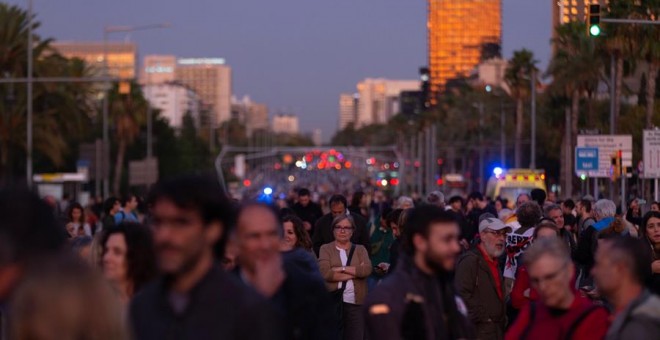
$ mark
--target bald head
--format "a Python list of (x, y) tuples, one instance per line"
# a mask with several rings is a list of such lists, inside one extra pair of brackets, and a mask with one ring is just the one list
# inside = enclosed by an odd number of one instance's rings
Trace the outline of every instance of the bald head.
[(255, 266), (258, 261), (264, 261), (270, 259), (275, 256), (279, 256), (279, 249), (281, 238), (281, 229), (279, 221), (275, 212), (271, 207), (261, 204), (250, 204), (242, 208), (239, 213), (236, 231), (236, 240), (239, 256), (238, 254), (239, 263), (248, 270), (254, 270)]

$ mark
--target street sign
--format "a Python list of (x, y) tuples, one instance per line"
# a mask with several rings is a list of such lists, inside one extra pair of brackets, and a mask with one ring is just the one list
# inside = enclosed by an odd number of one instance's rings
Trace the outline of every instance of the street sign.
[(575, 153), (575, 165), (576, 173), (580, 174), (585, 173), (588, 171), (597, 171), (599, 167), (599, 152), (598, 148), (590, 147), (577, 147)]
[(660, 130), (643, 130), (643, 173), (645, 178), (660, 178)]
[(631, 135), (579, 135), (577, 139), (577, 149), (584, 148), (594, 148), (598, 149), (598, 169), (582, 171), (590, 177), (595, 178), (610, 178), (611, 162), (611, 157), (621, 151), (622, 153), (622, 167), (632, 167), (632, 153), (633, 147)]
[(146, 158), (142, 160), (129, 162), (129, 185), (133, 186), (144, 185), (150, 185), (156, 183), (158, 179), (158, 160), (153, 157), (149, 158)]

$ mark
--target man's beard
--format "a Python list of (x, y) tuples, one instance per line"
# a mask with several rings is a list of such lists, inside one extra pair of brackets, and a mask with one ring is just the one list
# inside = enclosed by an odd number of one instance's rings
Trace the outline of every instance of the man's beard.
[(434, 258), (431, 254), (427, 253), (424, 257), (426, 263), (428, 267), (432, 269), (436, 274), (440, 275), (453, 272), (453, 268), (449, 270), (445, 269), (442, 263), (445, 258), (440, 259), (438, 258)]
[(498, 250), (495, 245), (492, 245), (492, 246), (487, 243), (484, 242), (483, 244), (484, 248), (485, 249), (487, 254), (493, 258), (497, 258), (501, 256), (504, 252), (505, 251), (505, 247), (503, 246), (501, 250)]

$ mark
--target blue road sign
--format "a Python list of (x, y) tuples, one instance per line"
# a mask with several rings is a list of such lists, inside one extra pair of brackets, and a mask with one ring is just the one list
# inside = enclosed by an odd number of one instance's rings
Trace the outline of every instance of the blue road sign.
[(593, 171), (599, 171), (599, 152), (598, 148), (590, 147), (577, 147), (575, 155), (576, 163), (575, 161), (576, 172)]

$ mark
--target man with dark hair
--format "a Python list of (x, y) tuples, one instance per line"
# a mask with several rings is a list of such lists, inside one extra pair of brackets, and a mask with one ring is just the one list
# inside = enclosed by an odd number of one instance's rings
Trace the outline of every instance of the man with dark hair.
[(53, 256), (59, 254), (64, 247), (67, 238), (65, 228), (56, 222), (53, 209), (36, 195), (23, 188), (8, 188), (0, 190), (0, 252), (0, 340), (7, 332), (11, 315), (7, 315), (8, 302), (14, 294), (16, 289), (25, 278), (26, 273), (45, 262), (54, 260)]
[(593, 215), (592, 208), (592, 201), (587, 199), (583, 199), (578, 202), (577, 207), (576, 207), (579, 219), (578, 224), (578, 237), (586, 230), (590, 227), (595, 224), (596, 221)]
[(292, 209), (297, 216), (303, 221), (303, 225), (310, 235), (312, 235), (314, 230), (313, 229), (317, 221), (323, 216), (323, 212), (320, 206), (316, 203), (311, 200), (311, 194), (309, 190), (305, 188), (301, 188), (297, 194), (298, 198), (297, 202), (293, 205)]
[(461, 239), (465, 239), (468, 243), (472, 243), (476, 235), (478, 235), (479, 229), (480, 216), (486, 213), (490, 213), (495, 216), (499, 215), (493, 205), (490, 205), (485, 197), (479, 192), (473, 192), (468, 197), (468, 205), (472, 205), (472, 209), (467, 213), (467, 229), (462, 231)]
[(161, 181), (152, 189), (149, 199), (152, 217), (152, 223), (157, 259), (162, 278), (148, 285), (133, 300), (130, 309), (130, 318), (136, 340), (164, 339), (281, 339), (283, 335), (277, 315), (269, 303), (217, 266), (215, 254), (222, 256), (227, 238), (235, 219), (234, 208), (217, 181), (194, 176)]
[[(279, 251), (282, 240), (283, 228), (279, 221), (273, 208), (262, 204), (254, 203), (243, 206), (239, 212), (234, 240), (240, 255), (235, 273), (244, 283), (256, 290), (267, 298), (286, 321), (287, 339), (322, 339), (335, 340), (338, 335), (337, 323), (325, 285), (317, 268), (316, 273), (305, 272), (298, 266), (285, 258)], [(306, 253), (313, 260), (312, 254)]]
[(532, 200), (536, 202), (541, 208), (543, 208), (545, 204), (547, 196), (545, 190), (538, 188), (536, 188), (531, 190), (530, 195)]
[(102, 220), (103, 228), (109, 228), (116, 225), (115, 219), (115, 215), (121, 210), (121, 205), (119, 201), (116, 197), (110, 197), (106, 199), (103, 205), (104, 215)]
[(572, 199), (568, 199), (564, 201), (561, 204), (562, 211), (564, 215), (573, 215), (576, 204), (575, 203)]
[(331, 225), (334, 218), (343, 214), (349, 214), (354, 220), (356, 227), (351, 240), (352, 243), (363, 245), (366, 249), (370, 249), (370, 235), (366, 219), (359, 215), (350, 213), (347, 208), (348, 206), (347, 199), (342, 195), (332, 195), (329, 201), (331, 212), (325, 215), (318, 220), (314, 228), (313, 241), (313, 247), (316, 254), (318, 257), (321, 246), (334, 241), (333, 231)]
[(644, 288), (644, 284), (650, 276), (651, 260), (650, 248), (640, 240), (628, 237), (615, 237), (603, 241), (596, 253), (594, 266), (592, 272), (594, 279), (599, 291), (614, 307), (614, 314), (615, 318), (606, 336), (606, 340), (649, 339), (656, 338), (660, 333), (660, 299)]
[(535, 227), (542, 217), (542, 212), (540, 206), (534, 201), (530, 201), (524, 203), (517, 208), (517, 220), (521, 227), (507, 235), (506, 244), (506, 260), (503, 274), (505, 281), (506, 293), (509, 293), (513, 285), (515, 279), (519, 261), (521, 256), (527, 248), (531, 245)]
[(139, 203), (137, 195), (132, 194), (128, 194), (122, 198), (122, 209), (114, 214), (115, 224), (120, 224), (124, 222), (130, 222), (139, 223), (138, 217), (136, 211)]
[(382, 282), (368, 297), (365, 305), (368, 338), (373, 339), (472, 339), (474, 335), (466, 316), (467, 312), (463, 303), (456, 295), (453, 283), (453, 272), (457, 258), (460, 252), (459, 237), (459, 228), (452, 214), (436, 206), (420, 206), (409, 211), (403, 234), (402, 246), (405, 252), (395, 270), (388, 279)]

